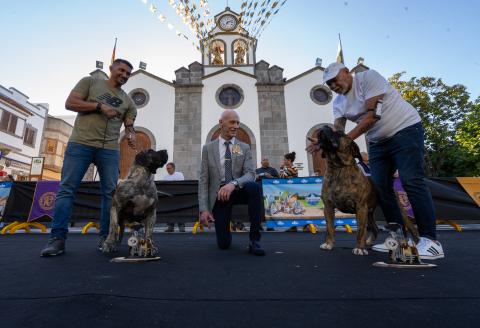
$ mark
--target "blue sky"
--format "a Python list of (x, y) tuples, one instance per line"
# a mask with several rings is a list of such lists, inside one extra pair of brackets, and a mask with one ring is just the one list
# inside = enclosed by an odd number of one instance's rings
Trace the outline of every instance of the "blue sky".
[[(324, 66), (335, 59), (339, 32), (342, 38), (343, 49), (347, 66), (353, 67), (360, 56), (365, 58), (365, 64), (387, 77), (398, 71), (406, 71), (408, 76), (432, 76), (441, 78), (448, 84), (465, 84), (474, 99), (480, 95), (480, 45), (478, 41), (480, 29), (480, 2), (464, 0), (449, 1), (440, 0), (289, 0), (260, 37), (257, 50), (257, 60), (263, 59), (284, 68), (285, 77), (290, 78), (313, 67), (317, 57), (323, 58)], [(117, 56), (128, 59), (137, 67), (140, 60), (146, 62), (148, 71), (168, 80), (173, 80), (175, 70), (201, 58), (199, 53), (186, 41), (178, 37), (156, 18), (140, 0), (34, 0), (14, 1), (0, 0), (0, 28), (3, 38), (3, 45), (0, 54), (0, 84), (6, 87), (15, 87), (29, 96), (32, 102), (48, 102), (53, 115), (70, 114), (64, 108), (64, 102), (70, 90), (79, 79), (95, 69), (95, 60), (109, 63), (115, 37), (118, 37)], [(190, 32), (178, 19), (166, 0), (149, 1), (158, 5), (157, 16), (161, 12), (190, 37)], [(226, 0), (211, 0), (209, 4), (212, 16), (225, 8)], [(242, 0), (229, 0), (230, 7), (239, 13)]]

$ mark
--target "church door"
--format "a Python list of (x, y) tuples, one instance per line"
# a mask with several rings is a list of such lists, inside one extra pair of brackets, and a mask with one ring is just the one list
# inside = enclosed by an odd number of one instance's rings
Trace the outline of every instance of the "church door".
[[(244, 129), (240, 128), (237, 130), (237, 134), (236, 139), (249, 145), (250, 147), (251, 145), (251, 140), (249, 136)], [(220, 127), (212, 136), (211, 141), (215, 140), (216, 139), (220, 136), (221, 131)]]
[[(313, 169), (314, 175), (323, 176), (324, 176), (326, 168), (326, 160), (321, 156), (321, 152), (316, 152), (311, 155), (313, 160)], [(317, 129), (311, 136), (311, 137), (316, 136), (320, 129)]]
[(142, 132), (138, 131), (136, 133), (136, 151), (128, 146), (128, 141), (125, 135), (120, 142), (120, 178), (123, 179), (125, 178), (129, 170), (132, 165), (134, 160), (137, 153), (151, 148), (151, 142), (149, 136)]

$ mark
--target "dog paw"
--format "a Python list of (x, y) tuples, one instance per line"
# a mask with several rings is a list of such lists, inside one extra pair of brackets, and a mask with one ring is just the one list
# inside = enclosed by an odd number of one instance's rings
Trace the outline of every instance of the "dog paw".
[(322, 244), (320, 247), (322, 250), (332, 250), (333, 248), (333, 244), (327, 243)]
[(358, 248), (354, 248), (352, 251), (353, 254), (355, 255), (364, 256), (368, 255), (368, 251), (365, 249)]
[(117, 247), (116, 243), (112, 243), (107, 241), (103, 244), (102, 248), (102, 252), (105, 253), (112, 253), (117, 252)]

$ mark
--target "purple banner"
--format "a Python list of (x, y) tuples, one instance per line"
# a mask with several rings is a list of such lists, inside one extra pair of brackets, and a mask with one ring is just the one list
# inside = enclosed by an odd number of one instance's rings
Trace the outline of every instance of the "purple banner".
[(409, 217), (414, 218), (414, 215), (412, 207), (407, 196), (407, 194), (404, 189), (399, 178), (397, 176), (394, 180), (394, 190), (396, 193), (399, 200), (400, 204), (404, 209)]
[(29, 222), (33, 221), (43, 216), (48, 216), (53, 219), (55, 205), (55, 201), (56, 197), (59, 187), (60, 181), (39, 181), (36, 186), (34, 197), (32, 205), (28, 219), (28, 223)]

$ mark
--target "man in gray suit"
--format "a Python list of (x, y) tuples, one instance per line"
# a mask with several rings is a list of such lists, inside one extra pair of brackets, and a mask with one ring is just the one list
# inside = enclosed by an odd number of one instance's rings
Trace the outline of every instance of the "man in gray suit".
[(260, 256), (266, 255), (259, 243), (260, 237), (260, 228), (262, 196), (259, 185), (255, 181), (255, 173), (250, 146), (235, 139), (240, 123), (239, 116), (234, 110), (225, 110), (220, 118), (221, 134), (219, 138), (203, 146), (202, 153), (201, 171), (198, 190), (199, 200), (200, 224), (207, 225), (214, 221), (218, 247), (222, 249), (228, 249), (231, 243), (232, 238), (230, 230), (230, 218), (233, 205), (238, 204), (248, 204), (250, 221), (250, 234), (249, 253)]

